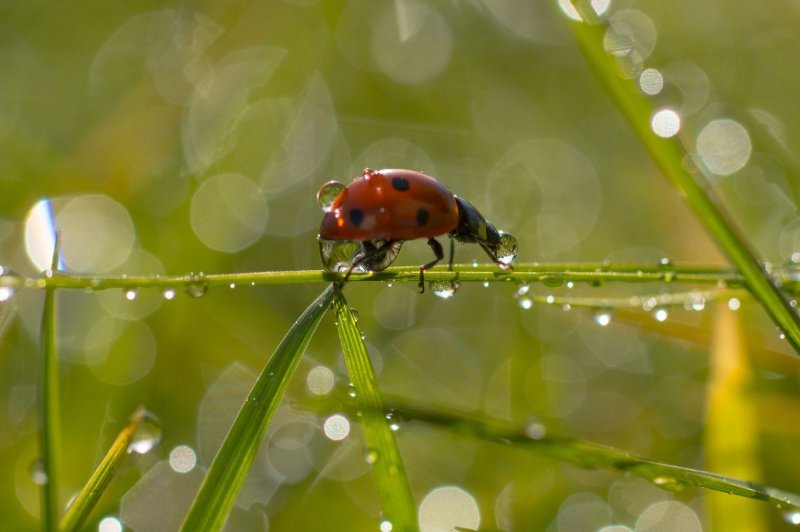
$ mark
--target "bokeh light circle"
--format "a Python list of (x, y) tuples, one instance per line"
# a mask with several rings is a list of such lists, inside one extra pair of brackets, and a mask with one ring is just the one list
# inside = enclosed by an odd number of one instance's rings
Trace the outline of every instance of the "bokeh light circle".
[(434, 489), (427, 494), (420, 504), (418, 514), (420, 530), (424, 532), (437, 532), (461, 527), (469, 529), (480, 529), (480, 511), (475, 498), (468, 492), (458, 486), (443, 486)]
[(723, 176), (732, 174), (743, 168), (749, 159), (752, 147), (748, 132), (742, 125), (732, 119), (718, 119), (710, 122), (704, 127), (698, 136), (696, 144), (697, 153), (710, 172)]
[(235, 253), (251, 245), (261, 237), (266, 226), (267, 218), (267, 203), (259, 187), (252, 181), (241, 175), (232, 172), (211, 177), (202, 183), (193, 195), (191, 205), (191, 224), (196, 236), (208, 247), (215, 250), (230, 253)]
[(674, 136), (680, 131), (681, 123), (679, 115), (674, 111), (670, 109), (663, 109), (656, 112), (653, 116), (651, 122), (651, 127), (654, 133), (660, 137), (665, 138), (669, 138)]

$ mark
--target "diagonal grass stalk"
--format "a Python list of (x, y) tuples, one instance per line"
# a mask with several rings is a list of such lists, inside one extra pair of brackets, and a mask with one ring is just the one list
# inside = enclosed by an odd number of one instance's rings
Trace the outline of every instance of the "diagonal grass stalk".
[(656, 164), (685, 197), (687, 202), (709, 234), (744, 278), (750, 291), (784, 333), (796, 352), (800, 354), (800, 317), (780, 290), (776, 281), (760, 263), (751, 247), (724, 209), (710, 185), (696, 167), (691, 173), (687, 168), (691, 157), (684, 145), (676, 138), (662, 138), (655, 134), (650, 126), (652, 111), (650, 104), (638, 91), (634, 84), (618, 75), (615, 60), (604, 50), (603, 41), (609, 27), (600, 20), (587, 0), (575, 0), (574, 4), (585, 22), (569, 22), (574, 38), (591, 68), (618, 108), (626, 118)]
[(247, 397), (213, 461), (186, 517), (181, 530), (192, 531), (221, 530), (244, 482), (274, 414), (282, 399), (291, 377), (310, 339), (331, 303), (334, 291), (333, 286), (329, 286), (303, 313), (290, 329), (270, 358)]
[(392, 530), (412, 531), (418, 529), (415, 508), (402, 461), (394, 434), (391, 429), (379, 390), (370, 358), (351, 310), (341, 292), (337, 289), (334, 301), (339, 335), (348, 372), (355, 388), (358, 408), (367, 445), (365, 460), (370, 464), (383, 511), (383, 516), (392, 526)]
[(60, 524), (60, 530), (67, 532), (80, 530), (87, 518), (129, 453), (129, 449), (138, 429), (146, 417), (147, 411), (141, 406), (134, 412), (129, 421), (115, 439), (108, 451), (85, 485), (70, 506)]

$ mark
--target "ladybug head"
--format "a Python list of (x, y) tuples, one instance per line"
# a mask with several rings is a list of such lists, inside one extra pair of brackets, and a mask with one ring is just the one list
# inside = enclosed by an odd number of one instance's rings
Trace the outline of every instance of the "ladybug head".
[(459, 218), (457, 227), (449, 234), (459, 242), (479, 244), (490, 257), (496, 263), (503, 269), (510, 268), (517, 255), (518, 247), (516, 238), (509, 234), (499, 230), (492, 224), (486, 220), (482, 214), (469, 202), (456, 196), (455, 198), (458, 208)]

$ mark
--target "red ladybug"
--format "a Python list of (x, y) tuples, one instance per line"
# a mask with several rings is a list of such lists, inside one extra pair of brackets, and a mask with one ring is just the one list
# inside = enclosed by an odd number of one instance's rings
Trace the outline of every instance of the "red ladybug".
[[(517, 254), (517, 242), (513, 236), (498, 230), (482, 216), (472, 204), (452, 194), (447, 187), (432, 177), (417, 171), (398, 169), (366, 170), (347, 186), (334, 181), (324, 184), (316, 195), (325, 212), (318, 235), (323, 263), (328, 270), (347, 271), (344, 282), (355, 268), (364, 271), (382, 271), (392, 263), (404, 241), (425, 237), (436, 258), (420, 267), (419, 290), (424, 293), (424, 271), (432, 267), (444, 258), (442, 246), (434, 237), (445, 234), (451, 237), (450, 268), (453, 261), (453, 238), (463, 243), (475, 243), (481, 246), (491, 259), (503, 269), (509, 269)], [(347, 248), (344, 243), (356, 244)]]

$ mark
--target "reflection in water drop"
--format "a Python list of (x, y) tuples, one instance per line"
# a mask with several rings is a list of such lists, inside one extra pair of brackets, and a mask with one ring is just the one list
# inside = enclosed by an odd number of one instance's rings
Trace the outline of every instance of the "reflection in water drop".
[(437, 297), (444, 299), (448, 299), (454, 296), (459, 286), (458, 283), (451, 281), (432, 281), (428, 284), (431, 290)]
[(663, 138), (669, 138), (674, 136), (679, 132), (681, 124), (680, 122), (680, 118), (676, 112), (670, 109), (663, 109), (656, 112), (653, 116), (651, 122), (651, 128), (655, 134)]
[(346, 185), (337, 181), (329, 181), (321, 186), (317, 193), (317, 202), (325, 213), (332, 211), (332, 205), (334, 201), (342, 192), (346, 190)]
[(500, 263), (501, 268), (504, 266), (510, 266), (516, 258), (518, 253), (518, 243), (515, 237), (510, 234), (499, 230), (500, 238), (500, 242), (494, 250), (497, 259)]
[(148, 453), (160, 443), (161, 437), (161, 427), (160, 422), (156, 416), (147, 410), (141, 413), (142, 418), (138, 427), (128, 448), (128, 453), (144, 454)]
[(192, 282), (186, 286), (185, 291), (190, 297), (197, 298), (204, 296), (207, 292), (209, 286), (204, 274), (202, 272), (198, 274), (190, 274)]

